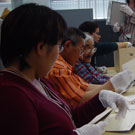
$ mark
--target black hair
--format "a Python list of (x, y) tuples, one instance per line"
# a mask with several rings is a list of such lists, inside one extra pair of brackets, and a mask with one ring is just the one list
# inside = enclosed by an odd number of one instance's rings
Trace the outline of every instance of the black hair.
[(71, 27), (70, 26), (67, 30), (67, 32), (65, 38), (62, 43), (62, 45), (68, 40), (69, 40), (73, 43), (71, 44), (75, 46), (79, 41), (80, 43), (80, 37), (84, 39), (85, 39), (86, 36), (85, 35), (82, 31), (77, 28)]
[(86, 21), (87, 22), (83, 22), (83, 23), (79, 25), (79, 29), (83, 31), (84, 32), (90, 32), (88, 33), (93, 34), (96, 30), (96, 29), (100, 27), (94, 22)]
[[(126, 4), (127, 2), (129, 5), (130, 0), (126, 0)], [(135, 2), (135, 0), (134, 0), (134, 4)]]
[(7, 67), (11, 65), (15, 60), (19, 60), (20, 64), (19, 66), (20, 70), (23, 70), (30, 67), (26, 61), (25, 60), (26, 57), (30, 52), (39, 42), (43, 42), (43, 44), (48, 45), (48, 47), (56, 45), (58, 41), (63, 39), (65, 33), (67, 28), (66, 24), (62, 16), (60, 15), (55, 11), (45, 6), (40, 5), (32, 3), (28, 4), (25, 4), (17, 8), (10, 12), (4, 20), (2, 25), (1, 34), (1, 35), (0, 56), (2, 60), (5, 67)]

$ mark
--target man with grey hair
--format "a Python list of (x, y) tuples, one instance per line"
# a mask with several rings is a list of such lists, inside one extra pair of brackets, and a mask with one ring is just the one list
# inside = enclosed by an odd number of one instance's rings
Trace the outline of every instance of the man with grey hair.
[(72, 106), (75, 106), (80, 103), (88, 100), (93, 98), (98, 95), (98, 94), (101, 90), (105, 89), (117, 92), (120, 90), (122, 91), (125, 90), (132, 80), (132, 73), (129, 71), (122, 72), (113, 77), (109, 81), (102, 85), (89, 84), (87, 83), (74, 72), (74, 66), (78, 61), (81, 54), (82, 56), (84, 43), (85, 36), (83, 32), (78, 29), (74, 28), (69, 28), (67, 32), (67, 34), (65, 40), (63, 40), (62, 44), (64, 48), (63, 50), (59, 55), (54, 66), (53, 67), (50, 71), (47, 77), (48, 77), (49, 80), (51, 80), (53, 86), (63, 97), (67, 102), (69, 104)]

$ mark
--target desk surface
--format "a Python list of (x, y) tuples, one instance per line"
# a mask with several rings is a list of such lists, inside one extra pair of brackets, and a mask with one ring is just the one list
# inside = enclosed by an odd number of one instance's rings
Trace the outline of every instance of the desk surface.
[(107, 70), (108, 68), (107, 74), (104, 75), (111, 76), (113, 76), (118, 73), (116, 72), (115, 68), (116, 67), (108, 67)]
[[(131, 131), (127, 132), (105, 132), (104, 135), (135, 135), (135, 126), (134, 126)], [(122, 94), (126, 96), (132, 95), (135, 95), (135, 87), (130, 88), (126, 93)], [(114, 67), (110, 67), (112, 68), (108, 68), (108, 74), (106, 75), (112, 76), (116, 74), (118, 72), (116, 72)]]

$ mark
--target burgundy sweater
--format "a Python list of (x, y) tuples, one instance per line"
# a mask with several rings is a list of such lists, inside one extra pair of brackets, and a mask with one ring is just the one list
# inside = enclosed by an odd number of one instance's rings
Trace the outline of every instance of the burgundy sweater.
[[(75, 134), (77, 133), (73, 132), (74, 127), (73, 123), (69, 116), (64, 110), (65, 107), (60, 107), (53, 102), (48, 98), (47, 98), (40, 93), (33, 85), (24, 79), (12, 73), (7, 72), (5, 71), (1, 71), (0, 74), (0, 134), (3, 135), (77, 135)], [(98, 114), (105, 110), (98, 99), (98, 95), (91, 100), (82, 104), (75, 108), (70, 109), (68, 105), (61, 99), (52, 87), (49, 81), (45, 79), (41, 81), (48, 86), (51, 91), (57, 98), (62, 105), (62, 106), (66, 106), (70, 112), (77, 128), (87, 123)]]

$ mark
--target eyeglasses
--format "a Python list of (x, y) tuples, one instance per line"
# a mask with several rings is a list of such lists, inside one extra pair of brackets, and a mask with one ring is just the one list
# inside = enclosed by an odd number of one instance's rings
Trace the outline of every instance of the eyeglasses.
[(64, 46), (63, 45), (59, 45), (58, 50), (59, 54), (60, 53), (64, 50)]
[(83, 46), (80, 48), (80, 56), (83, 56), (84, 53), (84, 49), (85, 45), (81, 45)]
[(88, 49), (84, 51), (84, 50), (85, 49), (81, 48), (80, 54), (81, 58), (84, 54), (84, 52), (87, 54), (91, 53), (90, 52), (94, 54), (97, 50), (97, 48), (89, 49)]
[(95, 34), (100, 35), (100, 33), (99, 32), (95, 32)]
[(91, 52), (94, 54), (97, 50), (97, 48), (92, 48), (94, 49), (88, 49), (84, 52), (87, 54), (89, 54)]
[(97, 50), (97, 48), (93, 48), (92, 51), (92, 53), (95, 53)]

